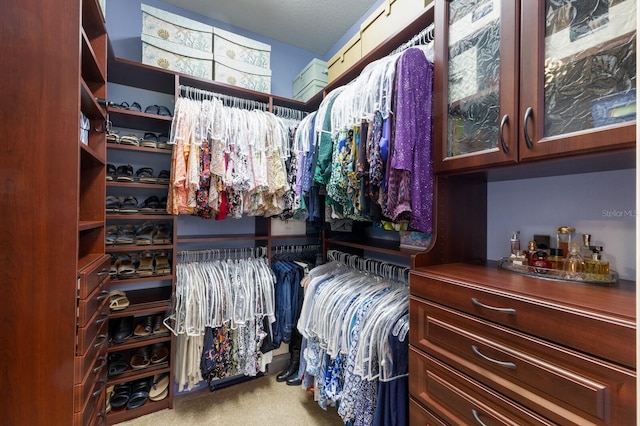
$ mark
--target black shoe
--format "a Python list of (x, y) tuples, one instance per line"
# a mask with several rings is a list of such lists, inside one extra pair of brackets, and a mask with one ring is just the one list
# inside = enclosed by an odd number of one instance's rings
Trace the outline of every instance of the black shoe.
[(287, 368), (276, 376), (276, 380), (279, 382), (285, 381), (292, 377), (296, 377), (298, 372), (299, 367), (300, 355), (300, 350), (292, 350), (291, 356), (289, 364)]
[(298, 386), (302, 384), (302, 378), (298, 378), (297, 374), (293, 376), (286, 380), (286, 384), (290, 386)]

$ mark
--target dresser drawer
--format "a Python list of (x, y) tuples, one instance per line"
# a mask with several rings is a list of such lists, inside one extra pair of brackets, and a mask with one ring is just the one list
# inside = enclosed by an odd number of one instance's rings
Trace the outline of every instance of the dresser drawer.
[(411, 326), (410, 331), (411, 344), (516, 401), (558, 423), (601, 424), (635, 424), (635, 372), (533, 337), (412, 297), (410, 301)]
[(74, 365), (75, 377), (75, 384), (82, 383), (89, 371), (96, 367), (94, 365), (96, 359), (102, 357), (106, 359), (108, 346), (108, 335), (105, 334), (95, 336), (93, 341), (88, 344), (86, 352), (83, 355), (75, 357)]
[[(566, 299), (572, 303), (531, 296), (525, 293), (530, 289), (534, 290), (542, 288), (538, 293), (557, 291), (562, 284), (550, 281), (517, 276), (513, 277), (506, 273), (497, 277), (509, 281), (502, 287), (498, 284), (486, 286), (454, 279), (411, 273), (411, 291), (414, 295), (535, 336), (630, 367), (635, 369), (635, 321), (623, 319), (608, 313), (584, 308), (577, 304), (575, 295), (579, 289), (585, 298), (606, 298), (609, 294), (616, 295), (616, 289), (580, 288), (572, 295), (571, 291), (576, 288), (568, 284), (564, 285)], [(513, 292), (505, 290), (513, 283), (517, 283), (523, 292)], [(609, 289), (611, 293), (600, 291)], [(635, 300), (628, 300), (632, 305)]]
[(86, 299), (100, 284), (109, 279), (109, 272), (111, 264), (110, 255), (106, 254), (97, 261), (92, 263), (86, 268), (80, 272), (79, 279), (79, 290), (78, 297), (81, 299)]
[[(106, 418), (104, 413), (106, 401), (106, 387), (100, 391), (100, 388), (95, 389), (90, 396), (82, 409), (74, 413), (74, 426), (100, 425), (104, 425)], [(105, 375), (105, 383), (106, 381), (106, 373)], [(101, 382), (98, 386), (102, 386)]]
[(77, 333), (77, 349), (76, 356), (83, 356), (89, 349), (96, 336), (108, 336), (108, 325), (109, 309), (108, 305), (109, 299), (107, 298), (101, 306), (99, 310), (95, 312), (94, 316), (90, 319), (85, 327), (78, 328)]
[(446, 426), (446, 423), (443, 422), (411, 398), (410, 397), (409, 404), (409, 417), (410, 425), (415, 426)]
[(409, 384), (410, 395), (424, 405), (431, 411), (451, 425), (473, 424), (496, 425), (549, 425), (553, 424), (544, 418), (513, 402), (492, 390), (462, 375), (450, 367), (410, 347), (409, 356), (410, 369)]
[[(87, 369), (80, 383), (76, 383), (74, 387), (74, 406), (77, 411), (83, 408), (91, 394), (98, 390), (97, 383), (101, 383), (106, 384), (107, 360), (106, 354), (98, 353), (97, 355)], [(106, 386), (102, 386), (103, 389)]]
[(87, 298), (79, 299), (78, 304), (78, 327), (85, 327), (90, 319), (109, 296), (109, 286), (110, 280), (107, 278), (97, 287), (94, 290)]

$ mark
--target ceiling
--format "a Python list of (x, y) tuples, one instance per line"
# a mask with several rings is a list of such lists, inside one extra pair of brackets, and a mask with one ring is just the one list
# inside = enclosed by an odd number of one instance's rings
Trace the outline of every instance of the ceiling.
[(354, 24), (359, 21), (378, 0), (211, 0), (163, 0), (164, 2), (239, 28), (307, 50), (321, 56), (325, 55)]

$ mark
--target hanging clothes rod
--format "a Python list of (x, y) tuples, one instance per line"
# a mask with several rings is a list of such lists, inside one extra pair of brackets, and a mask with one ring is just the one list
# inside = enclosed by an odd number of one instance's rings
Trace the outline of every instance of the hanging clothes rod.
[(273, 105), (273, 111), (274, 115), (282, 118), (300, 121), (306, 116), (308, 115), (308, 112), (303, 111), (277, 105)]
[(379, 276), (388, 280), (408, 284), (409, 280), (409, 275), (410, 269), (406, 267), (372, 259), (367, 259), (353, 254), (342, 252), (338, 250), (331, 249), (327, 251), (327, 259), (342, 263), (354, 269), (364, 272)]
[(267, 247), (246, 247), (244, 248), (232, 248), (212, 249), (188, 251), (180, 251), (178, 254), (179, 258), (179, 262), (197, 262), (219, 260), (229, 260), (245, 258), (259, 258), (266, 257), (267, 253)]
[(399, 53), (411, 47), (421, 45), (425, 45), (430, 43), (434, 41), (434, 24), (431, 24), (425, 28), (418, 33), (414, 35), (411, 39), (407, 41), (394, 50), (391, 54), (392, 55)]
[(196, 100), (211, 99), (216, 98), (222, 101), (225, 106), (236, 108), (253, 110), (251, 109), (258, 109), (264, 111), (268, 111), (268, 104), (262, 102), (218, 93), (196, 88), (189, 86), (179, 85), (179, 93), (185, 97)]
[(312, 251), (317, 252), (321, 251), (321, 246), (318, 244), (307, 244), (303, 245), (287, 245), (277, 246), (271, 247), (275, 254), (290, 253), (300, 253)]

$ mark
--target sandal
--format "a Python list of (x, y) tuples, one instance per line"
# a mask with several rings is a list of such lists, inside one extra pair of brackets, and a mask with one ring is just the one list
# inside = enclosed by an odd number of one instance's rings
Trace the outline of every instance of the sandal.
[(114, 386), (113, 393), (112, 398), (111, 396), (110, 403), (112, 408), (120, 408), (128, 404), (131, 392), (131, 386), (130, 381), (126, 383), (118, 384)]
[(120, 199), (117, 197), (110, 195), (106, 197), (106, 211), (109, 212), (118, 212), (120, 207)]
[(154, 171), (152, 168), (148, 167), (142, 167), (136, 171), (136, 175), (141, 183), (156, 183), (158, 179), (153, 176)]
[(160, 201), (158, 197), (154, 195), (149, 197), (142, 203), (141, 210), (143, 212), (160, 212)]
[(137, 228), (137, 232), (135, 238), (135, 245), (149, 245), (153, 244), (153, 236), (156, 230), (156, 226), (150, 221), (146, 221)]
[[(167, 221), (163, 221), (159, 223), (156, 228), (156, 231), (153, 237), (153, 244), (172, 244), (172, 230)], [(166, 208), (166, 201), (165, 203), (165, 210)]]
[(142, 112), (142, 110), (141, 105), (137, 102), (134, 101), (127, 109), (131, 111)]
[(117, 279), (117, 268), (115, 264), (115, 263), (117, 260), (117, 256), (113, 254), (111, 256), (111, 264), (110, 268), (109, 275), (112, 280)]
[(169, 384), (169, 373), (155, 374), (149, 391), (149, 398), (153, 401), (158, 401), (163, 399), (167, 396), (168, 392)]
[(146, 107), (144, 112), (150, 114), (158, 115), (159, 113), (159, 109), (158, 105), (150, 105)]
[(118, 235), (116, 239), (115, 244), (120, 245), (132, 245), (136, 236), (136, 227), (132, 224), (125, 224), (120, 226)]
[(109, 354), (108, 359), (108, 377), (113, 377), (121, 374), (125, 372), (129, 367), (129, 360), (125, 352), (117, 352)]
[(170, 111), (166, 106), (160, 105), (158, 107), (158, 114), (162, 116), (166, 116), (171, 117), (172, 115)]
[(163, 250), (156, 253), (156, 274), (161, 275), (166, 275), (171, 274), (171, 266), (169, 260), (168, 253)]
[(152, 345), (151, 350), (152, 353), (150, 363), (153, 364), (157, 364), (163, 362), (167, 360), (169, 356), (169, 351), (167, 347), (162, 343), (157, 343)]
[(134, 134), (124, 136), (120, 137), (120, 144), (134, 146), (139, 146), (140, 141), (138, 137)]
[(115, 166), (115, 165), (108, 163), (106, 166), (106, 180), (109, 181), (114, 181), (117, 176), (117, 170)]
[(165, 326), (162, 315), (158, 315), (154, 317), (153, 316), (152, 334), (161, 334), (166, 333), (170, 330)]
[(143, 138), (140, 143), (140, 146), (152, 148), (157, 148), (157, 135), (154, 133), (148, 132), (146, 133), (145, 133)]
[(116, 176), (116, 181), (121, 182), (132, 182), (134, 181), (133, 174), (133, 170), (132, 165), (128, 164), (126, 165), (121, 165), (117, 167)]
[(167, 170), (161, 170), (157, 178), (157, 182), (160, 183), (169, 183), (170, 177), (170, 172)]
[[(119, 278), (129, 278), (133, 277), (136, 271), (130, 256), (125, 254), (119, 254), (118, 259), (116, 262), (117, 274)], [(128, 299), (127, 301), (127, 307), (128, 305)]]
[(118, 290), (112, 290), (110, 293), (110, 304), (109, 306), (112, 311), (122, 310), (129, 306), (130, 303), (127, 297), (125, 292)]
[(108, 225), (106, 229), (105, 243), (108, 245), (115, 245), (119, 234), (119, 229), (118, 225)]
[(134, 335), (140, 337), (145, 337), (151, 334), (153, 325), (153, 316), (147, 316), (138, 323), (134, 331)]
[(127, 410), (132, 409), (138, 408), (142, 406), (146, 403), (149, 398), (149, 394), (148, 391), (141, 390), (136, 392), (133, 392), (127, 403)]
[(158, 142), (157, 147), (160, 149), (172, 150), (172, 146), (168, 143), (168, 135), (166, 134), (162, 134), (158, 136)]
[(117, 144), (120, 143), (120, 139), (119, 135), (115, 132), (111, 131), (108, 131), (106, 137), (107, 143), (113, 143)]
[(141, 369), (149, 366), (151, 362), (149, 352), (149, 348), (147, 346), (138, 348), (131, 358), (130, 364), (133, 369)]
[(152, 276), (155, 272), (154, 266), (154, 262), (155, 258), (153, 253), (149, 251), (142, 252), (140, 259), (140, 263), (136, 271), (136, 275), (140, 277), (145, 277)]
[(139, 211), (137, 199), (133, 196), (128, 196), (121, 202), (119, 211), (123, 213), (136, 213)]

